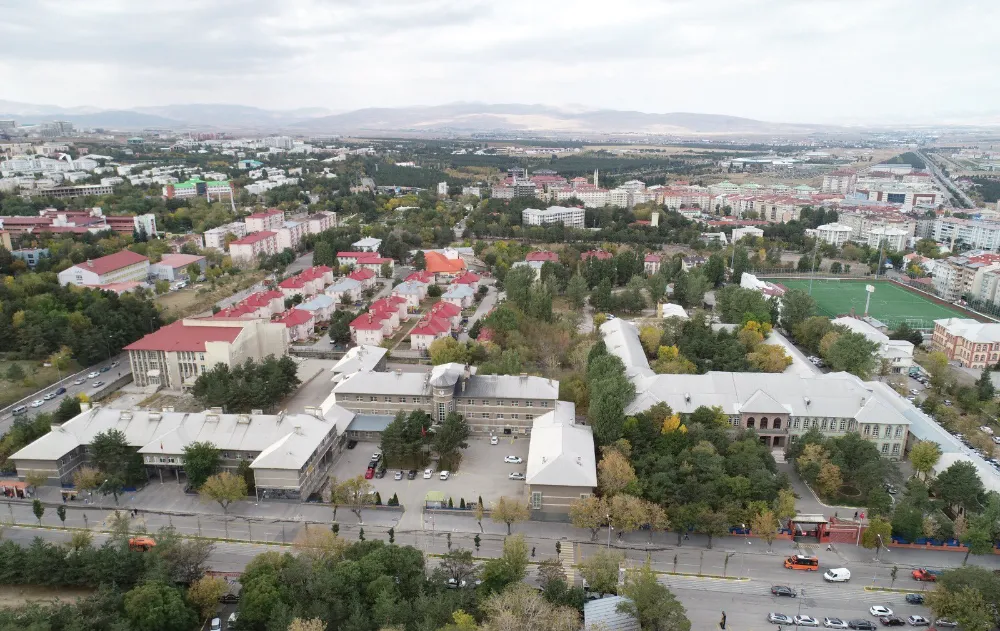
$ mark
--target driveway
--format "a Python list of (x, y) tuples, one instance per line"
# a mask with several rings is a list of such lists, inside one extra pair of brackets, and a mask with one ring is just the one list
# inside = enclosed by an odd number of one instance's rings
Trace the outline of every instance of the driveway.
[(474, 324), (491, 311), (497, 302), (497, 293), (495, 287), (491, 284), (487, 285), (488, 289), (488, 293), (479, 304), (472, 316), (470, 316), (466, 327), (460, 334), (458, 338), (459, 342), (466, 342), (470, 340), (467, 331), (471, 329)]

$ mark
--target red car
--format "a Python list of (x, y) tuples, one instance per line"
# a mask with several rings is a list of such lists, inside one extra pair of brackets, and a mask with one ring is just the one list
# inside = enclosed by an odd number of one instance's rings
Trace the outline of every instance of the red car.
[(370, 467), (366, 470), (365, 477), (364, 475), (365, 479), (371, 479), (374, 477), (375, 469)]
[(938, 572), (930, 571), (923, 568), (918, 568), (920, 569), (913, 570), (911, 574), (914, 580), (918, 581), (935, 582), (938, 574)]

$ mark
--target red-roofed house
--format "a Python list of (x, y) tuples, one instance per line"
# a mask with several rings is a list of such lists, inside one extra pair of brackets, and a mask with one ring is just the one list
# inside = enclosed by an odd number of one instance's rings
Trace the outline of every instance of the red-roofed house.
[(440, 301), (431, 306), (429, 313), (435, 317), (447, 319), (453, 328), (457, 328), (461, 322), (462, 314), (461, 307), (452, 303)]
[(377, 253), (375, 253), (364, 251), (342, 251), (337, 253), (338, 265), (343, 266), (353, 266), (357, 265), (358, 261), (365, 258), (378, 257)]
[(405, 278), (404, 282), (414, 281), (426, 284), (430, 284), (434, 282), (434, 276), (431, 272), (425, 271), (415, 271)]
[(289, 341), (294, 342), (306, 339), (313, 333), (315, 326), (315, 319), (313, 313), (309, 311), (293, 308), (277, 316), (273, 321), (286, 327), (288, 334)]
[(657, 254), (647, 254), (644, 259), (644, 270), (646, 274), (651, 275), (656, 274), (660, 269), (662, 261), (662, 256)]
[(281, 356), (287, 353), (288, 337), (284, 327), (262, 319), (189, 318), (171, 323), (127, 346), (134, 382), (141, 387), (156, 385), (169, 389), (179, 390), (192, 385), (197, 376), (210, 370), (220, 363), (232, 367), (250, 358), (261, 360), (269, 355)]
[(448, 320), (431, 316), (425, 316), (409, 333), (411, 350), (427, 350), (435, 340), (449, 336), (451, 333), (451, 326)]
[(281, 210), (276, 208), (272, 208), (265, 211), (252, 214), (245, 218), (245, 222), (248, 233), (264, 231), (272, 231), (276, 230), (282, 226), (285, 220), (285, 213)]
[(613, 258), (612, 254), (606, 251), (601, 249), (586, 251), (581, 254), (581, 260), (586, 261), (591, 258), (595, 258), (599, 260), (609, 260)]
[(144, 282), (148, 279), (150, 266), (148, 258), (129, 250), (123, 250), (119, 252), (69, 267), (58, 274), (60, 285), (106, 285), (114, 283), (133, 282)]
[(469, 286), (474, 291), (478, 289), (480, 280), (480, 276), (472, 272), (466, 272), (452, 281), (452, 284), (459, 284)]
[(276, 232), (266, 230), (254, 233), (230, 243), (229, 250), (233, 263), (247, 264), (256, 261), (260, 255), (272, 255), (278, 253), (277, 236)]
[(176, 254), (165, 254), (158, 263), (150, 265), (149, 272), (159, 279), (173, 282), (188, 277), (187, 269), (190, 265), (195, 264), (199, 266), (200, 270), (196, 277), (204, 273), (207, 265), (205, 256), (182, 254), (178, 253)]
[(356, 344), (360, 345), (364, 344), (376, 346), (380, 345), (387, 335), (391, 335), (391, 329), (384, 325), (381, 314), (366, 313), (359, 316), (352, 321), (349, 326), (353, 339)]
[(393, 331), (399, 328), (401, 318), (397, 304), (391, 304), (382, 300), (372, 303), (368, 312), (376, 314), (383, 318), (383, 321), (388, 323), (388, 327)]
[(372, 304), (371, 309), (382, 310), (389, 312), (395, 311), (397, 318), (397, 322), (405, 321), (409, 319), (409, 314), (407, 308), (407, 302), (404, 298), (397, 296), (391, 296), (377, 300)]
[(530, 252), (526, 255), (525, 260), (528, 261), (551, 262), (559, 262), (559, 257), (556, 252), (543, 250), (544, 251), (538, 251)]
[(394, 265), (394, 261), (392, 258), (382, 257), (375, 255), (369, 258), (359, 259), (355, 264), (355, 269), (366, 269), (380, 275), (383, 264), (388, 264), (390, 270), (389, 275), (391, 276)]
[(451, 277), (459, 275), (466, 269), (465, 261), (460, 258), (449, 258), (439, 252), (431, 251), (426, 251), (425, 254), (426, 271), (436, 275), (441, 275)]
[(260, 317), (269, 318), (275, 314), (281, 312), (284, 308), (284, 295), (276, 289), (252, 294), (239, 303), (253, 308), (259, 313)]
[(355, 280), (361, 283), (361, 289), (366, 290), (372, 288), (375, 284), (376, 273), (368, 269), (357, 269), (348, 274), (347, 278)]
[(279, 289), (287, 298), (295, 295), (312, 296), (323, 292), (325, 288), (333, 282), (333, 274), (331, 269), (325, 266), (307, 268), (301, 273), (285, 280), (278, 284)]

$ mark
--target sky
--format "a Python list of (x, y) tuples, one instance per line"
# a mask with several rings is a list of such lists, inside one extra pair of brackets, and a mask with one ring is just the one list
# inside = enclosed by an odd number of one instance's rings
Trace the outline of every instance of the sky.
[(1000, 17), (1000, 3), (972, 0), (500, 0), (0, 0), (0, 100), (115, 109), (185, 103), (234, 103), (271, 109), (324, 108), (337, 112), (362, 108), (444, 104), (454, 102), (535, 103), (576, 108), (726, 114), (779, 122), (844, 123), (941, 122), (1000, 112), (1000, 52), (993, 26)]

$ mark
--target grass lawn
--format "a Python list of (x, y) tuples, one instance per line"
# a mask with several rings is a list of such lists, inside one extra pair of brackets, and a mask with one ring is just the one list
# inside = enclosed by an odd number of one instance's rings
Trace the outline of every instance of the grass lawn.
[[(55, 367), (45, 367), (41, 361), (33, 360), (0, 360), (0, 407), (5, 407), (45, 387), (58, 381), (60, 374)], [(11, 381), (6, 379), (7, 370), (14, 364), (18, 364), (26, 376), (23, 380)], [(78, 371), (80, 367), (74, 362), (61, 372), (61, 376), (65, 377)]]
[(155, 301), (162, 309), (165, 315), (180, 318), (191, 316), (211, 310), (213, 305), (220, 300), (254, 285), (262, 280), (267, 275), (262, 270), (246, 271), (235, 277), (227, 277), (235, 279), (225, 284), (218, 283), (215, 290), (210, 291), (211, 286), (209, 282), (197, 283), (196, 285), (210, 290), (203, 293), (193, 287), (189, 287), (183, 290), (171, 292), (156, 297)]
[[(853, 309), (857, 315), (863, 315), (867, 298), (866, 285), (872, 284), (876, 287), (869, 304), (869, 315), (893, 328), (904, 321), (914, 327), (933, 329), (933, 320), (954, 317), (969, 317), (961, 312), (936, 303), (924, 296), (904, 289), (888, 281), (844, 280), (823, 280), (812, 280), (812, 296), (816, 300), (818, 313), (830, 317), (848, 314)], [(781, 279), (775, 281), (791, 289), (799, 289), (809, 292), (811, 282), (807, 279)]]

